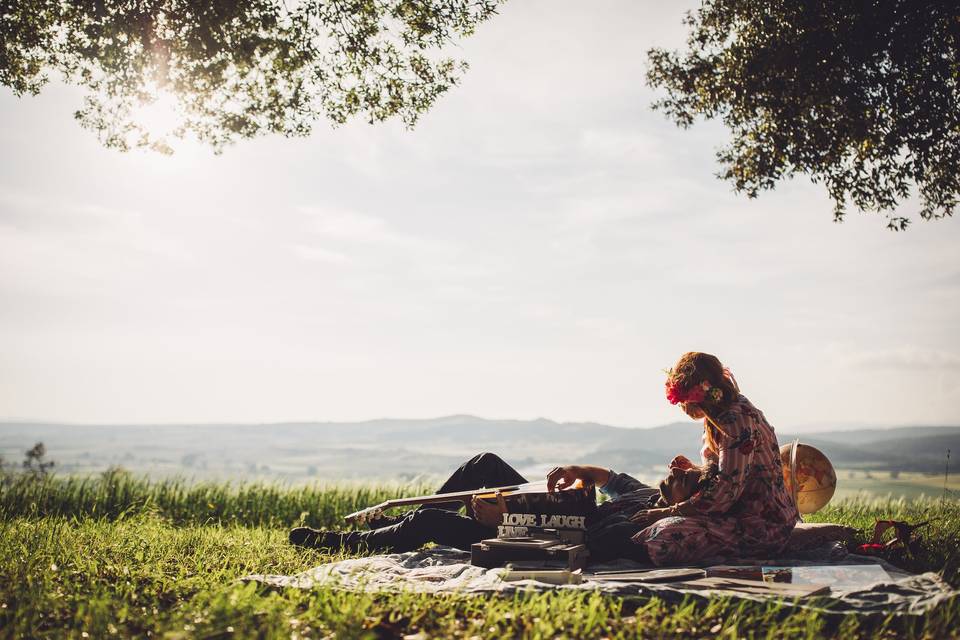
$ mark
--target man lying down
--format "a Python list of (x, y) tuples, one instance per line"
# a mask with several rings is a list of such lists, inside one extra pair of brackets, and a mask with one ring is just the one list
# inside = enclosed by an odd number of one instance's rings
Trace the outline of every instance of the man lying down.
[[(568, 488), (579, 480), (585, 486), (594, 485), (609, 497), (587, 521), (587, 543), (592, 562), (622, 558), (650, 562), (641, 534), (650, 528), (650, 510), (661, 511), (686, 500), (709, 484), (716, 477), (716, 465), (697, 467), (681, 456), (671, 463), (669, 473), (655, 489), (630, 476), (600, 467), (573, 465), (554, 468), (547, 476), (548, 491)], [(332, 550), (364, 551), (373, 550), (410, 551), (430, 542), (470, 551), (470, 545), (495, 536), (504, 508), (503, 500), (496, 504), (474, 498), (463, 516), (459, 512), (462, 503), (456, 502), (423, 506), (396, 517), (383, 516), (369, 523), (369, 531), (325, 531), (302, 527), (294, 528), (289, 535), (290, 542), (299, 546)], [(526, 484), (527, 480), (494, 453), (481, 453), (462, 464), (436, 492), (448, 493), (490, 487)]]

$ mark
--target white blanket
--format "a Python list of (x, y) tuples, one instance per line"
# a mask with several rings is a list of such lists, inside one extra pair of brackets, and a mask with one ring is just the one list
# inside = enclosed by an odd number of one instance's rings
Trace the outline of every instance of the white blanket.
[[(429, 593), (514, 593), (519, 591), (578, 590), (597, 590), (613, 596), (657, 596), (669, 601), (678, 601), (685, 598), (702, 599), (719, 596), (764, 600), (766, 596), (716, 590), (698, 592), (679, 585), (592, 580), (591, 573), (602, 571), (651, 568), (630, 561), (593, 565), (585, 572), (583, 583), (557, 586), (531, 580), (506, 582), (501, 579), (502, 569), (485, 569), (469, 565), (470, 553), (446, 547), (435, 548), (413, 552), (353, 558), (321, 565), (294, 575), (253, 575), (242, 578), (279, 588), (296, 588), (307, 589), (322, 587), (369, 592), (409, 591)], [(879, 559), (851, 554), (842, 559), (800, 560), (780, 559), (749, 563), (782, 566), (803, 566), (828, 564), (881, 564), (891, 580), (850, 591), (832, 591), (830, 595), (800, 600), (795, 605), (839, 614), (860, 613), (864, 614), (923, 613), (947, 599), (955, 597), (958, 593), (934, 573), (908, 574)]]

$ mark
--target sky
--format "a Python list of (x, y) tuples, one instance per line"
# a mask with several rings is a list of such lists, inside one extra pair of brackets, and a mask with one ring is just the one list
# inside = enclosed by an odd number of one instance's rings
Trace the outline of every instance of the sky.
[(684, 132), (649, 107), (657, 94), (643, 83), (648, 47), (682, 47), (684, 2), (513, 0), (452, 52), (471, 64), (461, 84), (445, 95), (411, 132), (398, 123), (318, 125), (308, 139), (272, 137), (237, 143), (218, 156), (194, 143), (179, 144), (174, 156), (106, 150), (71, 118), (83, 95), (77, 89), (53, 83), (38, 97), (18, 98), (0, 91), (0, 417), (80, 422), (256, 422), (430, 417), (459, 413), (501, 418), (591, 421), (623, 426), (654, 426), (684, 417), (663, 398), (664, 371), (686, 350), (711, 351), (733, 370), (743, 391), (776, 427), (802, 430), (865, 425), (956, 424), (960, 395), (960, 221), (915, 222), (905, 234), (886, 230), (882, 216), (853, 213), (836, 225), (825, 190), (800, 177), (750, 201), (716, 178), (715, 152), (728, 138), (721, 124), (708, 121)]

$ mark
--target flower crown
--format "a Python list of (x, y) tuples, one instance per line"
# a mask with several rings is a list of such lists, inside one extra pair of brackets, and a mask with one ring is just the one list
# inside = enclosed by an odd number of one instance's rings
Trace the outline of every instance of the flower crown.
[(717, 404), (723, 399), (723, 391), (706, 380), (697, 385), (693, 385), (688, 388), (683, 388), (683, 379), (671, 369), (667, 371), (668, 376), (665, 386), (667, 399), (673, 405), (680, 403), (702, 403), (706, 398)]

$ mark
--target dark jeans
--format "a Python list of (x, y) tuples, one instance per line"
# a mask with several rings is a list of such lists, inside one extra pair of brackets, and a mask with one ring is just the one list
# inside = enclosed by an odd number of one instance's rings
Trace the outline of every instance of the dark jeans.
[(587, 533), (587, 545), (590, 555), (590, 562), (607, 562), (619, 558), (626, 558), (640, 562), (649, 563), (649, 558), (644, 547), (632, 541), (632, 537), (644, 528), (629, 520), (625, 515), (615, 514), (588, 526)]
[[(471, 544), (496, 536), (496, 529), (484, 526), (473, 518), (457, 513), (463, 502), (456, 501), (433, 505), (425, 505), (408, 513), (396, 524), (364, 532), (350, 532), (345, 535), (344, 543), (352, 547), (366, 547), (370, 549), (390, 549), (396, 552), (403, 552), (417, 549), (428, 541), (469, 551)], [(495, 487), (527, 483), (526, 479), (494, 453), (481, 453), (461, 465), (439, 489), (438, 493), (454, 492), (487, 487)]]

